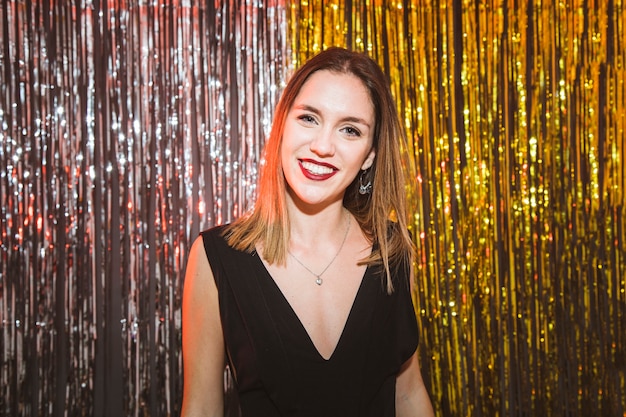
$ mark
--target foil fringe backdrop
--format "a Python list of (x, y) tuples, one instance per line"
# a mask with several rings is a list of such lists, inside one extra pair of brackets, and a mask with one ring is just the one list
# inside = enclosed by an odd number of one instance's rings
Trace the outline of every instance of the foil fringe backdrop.
[(291, 6), (293, 60), (296, 66), (311, 54), (334, 44), (368, 52), (385, 68), (412, 142), (407, 151), (414, 162), (406, 169), (414, 176), (407, 189), (412, 199), (413, 225), (418, 250), (416, 303), (422, 326), (421, 362), (437, 415), (451, 416), (572, 415), (626, 416), (626, 246), (624, 190), (626, 183), (626, 32), (623, 1), (597, 1), (388, 1), (302, 2)]
[(438, 415), (624, 415), (626, 404), (624, 193), (625, 57), (624, 6), (622, 0), (545, 2), (447, 1), (361, 1), (339, 2), (246, 3), (242, 2), (43, 2), (4, 1), (1, 6), (0, 99), (0, 309), (2, 328), (0, 347), (0, 412), (9, 415), (177, 415), (181, 392), (180, 295), (186, 250), (198, 230), (240, 214), (252, 197), (261, 144), (285, 73), (311, 54), (329, 45), (346, 45), (370, 53), (386, 69), (412, 140), (408, 150), (415, 178), (409, 185), (419, 257), (416, 300), (422, 325), (421, 363)]
[(0, 195), (2, 202), (0, 225), (0, 308), (2, 331), (0, 351), (0, 415), (23, 416), (48, 415), (122, 416), (141, 415), (178, 415), (182, 394), (180, 339), (181, 291), (186, 255), (200, 229), (228, 221), (247, 209), (254, 195), (260, 152), (288, 66), (285, 7), (279, 2), (258, 3), (243, 1), (206, 2), (90, 1), (83, 2), (3, 1), (0, 10), (1, 55), (0, 138)]

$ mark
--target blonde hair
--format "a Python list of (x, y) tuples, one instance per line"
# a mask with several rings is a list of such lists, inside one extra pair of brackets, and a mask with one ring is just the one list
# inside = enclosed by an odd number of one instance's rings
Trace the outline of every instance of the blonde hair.
[[(360, 264), (382, 264), (385, 270), (384, 283), (389, 294), (393, 291), (391, 268), (399, 263), (412, 262), (413, 244), (407, 229), (407, 208), (402, 156), (399, 145), (406, 142), (405, 132), (400, 123), (388, 81), (378, 65), (366, 55), (341, 48), (332, 47), (314, 56), (295, 72), (285, 89), (277, 106), (271, 131), (264, 152), (265, 162), (261, 169), (258, 186), (257, 202), (251, 212), (235, 221), (225, 229), (225, 235), (229, 246), (239, 250), (253, 253), (258, 243), (262, 243), (263, 251), (262, 256), (269, 264), (285, 262), (289, 240), (289, 221), (285, 203), (286, 187), (280, 156), (280, 150), (286, 117), (303, 85), (313, 73), (323, 70), (356, 76), (362, 81), (369, 93), (375, 110), (374, 150), (376, 154), (373, 165), (363, 174), (372, 184), (371, 194), (359, 194), (359, 175), (346, 189), (343, 204), (352, 213), (366, 236), (374, 246), (371, 255), (359, 261)], [(390, 218), (397, 224), (390, 231)]]

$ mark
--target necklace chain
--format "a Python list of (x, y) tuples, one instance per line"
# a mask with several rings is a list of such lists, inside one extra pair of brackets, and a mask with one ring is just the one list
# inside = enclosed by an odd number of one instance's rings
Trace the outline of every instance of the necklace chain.
[(323, 282), (321, 276), (326, 272), (336, 259), (341, 251), (346, 241), (351, 224), (350, 219), (348, 214), (347, 217), (347, 222), (348, 222), (344, 236), (340, 246), (338, 250), (334, 256), (324, 269), (318, 274), (314, 272), (310, 269), (303, 263), (288, 249), (288, 253), (293, 259), (310, 273), (316, 277), (315, 283), (319, 286), (321, 286)]

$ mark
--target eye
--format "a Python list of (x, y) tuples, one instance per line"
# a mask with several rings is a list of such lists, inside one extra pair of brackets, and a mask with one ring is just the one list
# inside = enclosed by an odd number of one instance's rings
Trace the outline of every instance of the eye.
[(361, 132), (357, 129), (351, 126), (347, 126), (341, 129), (344, 133), (345, 133), (350, 136), (359, 137), (361, 136)]
[(302, 114), (297, 117), (297, 119), (305, 123), (310, 124), (316, 123), (316, 120), (312, 115), (308, 114)]

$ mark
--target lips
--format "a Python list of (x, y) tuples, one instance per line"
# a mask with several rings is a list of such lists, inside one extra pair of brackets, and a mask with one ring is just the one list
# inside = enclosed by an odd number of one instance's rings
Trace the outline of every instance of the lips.
[(323, 163), (316, 162), (311, 160), (302, 159), (298, 162), (304, 176), (309, 179), (317, 181), (326, 180), (335, 175), (338, 169), (332, 165)]

